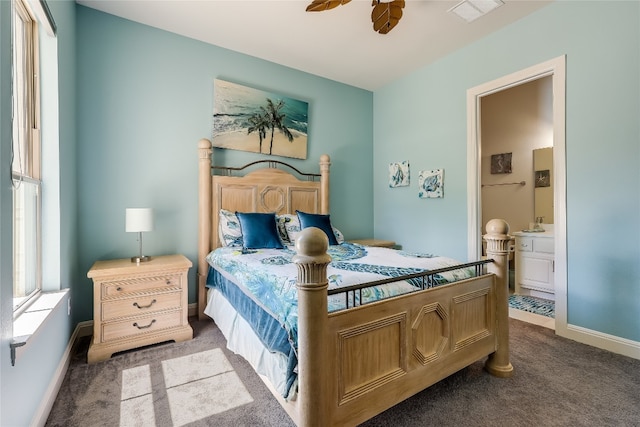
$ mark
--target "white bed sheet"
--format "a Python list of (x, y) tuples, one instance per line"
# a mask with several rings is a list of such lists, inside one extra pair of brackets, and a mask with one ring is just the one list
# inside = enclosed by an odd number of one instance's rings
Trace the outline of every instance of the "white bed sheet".
[[(273, 387), (281, 396), (286, 395), (286, 384), (287, 358), (283, 353), (270, 352), (262, 343), (251, 327), (218, 290), (214, 288), (208, 288), (207, 303), (204, 313), (212, 318), (227, 340), (227, 348), (246, 359), (256, 372), (268, 379)], [(287, 400), (295, 400), (296, 393), (292, 392)], [(292, 387), (292, 391), (297, 389), (297, 380)]]

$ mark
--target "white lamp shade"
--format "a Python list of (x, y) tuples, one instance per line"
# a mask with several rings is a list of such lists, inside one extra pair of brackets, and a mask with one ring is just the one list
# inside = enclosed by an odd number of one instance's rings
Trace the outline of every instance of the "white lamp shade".
[(149, 208), (126, 208), (126, 232), (144, 232), (153, 231), (154, 226), (153, 221), (153, 209)]

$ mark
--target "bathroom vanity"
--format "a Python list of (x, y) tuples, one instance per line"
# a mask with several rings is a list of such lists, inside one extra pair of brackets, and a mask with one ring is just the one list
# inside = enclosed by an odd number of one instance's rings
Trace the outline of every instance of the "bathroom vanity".
[(555, 300), (554, 276), (554, 238), (553, 225), (543, 224), (545, 230), (533, 232), (528, 230), (510, 233), (515, 237), (515, 293), (521, 295), (529, 295), (547, 299)]

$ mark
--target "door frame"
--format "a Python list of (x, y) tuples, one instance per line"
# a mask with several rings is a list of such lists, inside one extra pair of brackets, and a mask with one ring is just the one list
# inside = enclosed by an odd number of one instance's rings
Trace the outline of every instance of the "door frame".
[(548, 76), (552, 76), (553, 108), (553, 138), (554, 208), (555, 254), (554, 276), (556, 308), (555, 313), (555, 329), (557, 334), (565, 335), (567, 331), (567, 273), (566, 208), (566, 160), (565, 137), (566, 83), (566, 56), (563, 55), (472, 88), (467, 91), (467, 162), (468, 180), (467, 184), (468, 194), (468, 256), (470, 260), (479, 259), (482, 254), (482, 239), (480, 238), (483, 228), (481, 222), (481, 139), (480, 120), (481, 98), (488, 95)]

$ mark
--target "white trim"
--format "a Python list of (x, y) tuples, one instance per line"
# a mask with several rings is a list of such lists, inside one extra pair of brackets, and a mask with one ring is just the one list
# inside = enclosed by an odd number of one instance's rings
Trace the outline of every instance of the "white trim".
[(563, 335), (564, 337), (592, 346), (636, 359), (640, 359), (640, 342), (630, 340), (573, 325), (568, 325)]
[(55, 37), (55, 32), (51, 22), (44, 8), (45, 6), (38, 0), (25, 0), (32, 13), (36, 18), (39, 24), (46, 30), (47, 34), (51, 37)]
[(564, 55), (472, 88), (467, 91), (467, 158), (468, 178), (467, 182), (468, 200), (468, 256), (470, 260), (479, 258), (481, 254), (481, 207), (480, 186), (481, 134), (479, 127), (480, 101), (482, 97), (547, 76), (552, 76), (553, 104), (553, 113), (554, 190), (555, 270), (554, 276), (556, 305), (556, 314), (555, 318), (556, 334), (564, 336), (567, 332), (567, 268), (566, 239), (566, 163), (565, 156), (566, 58)]
[(86, 325), (94, 323), (91, 321), (89, 322), (82, 322), (78, 324), (70, 338), (62, 358), (45, 394), (38, 409), (32, 419), (31, 426), (45, 426), (47, 420), (62, 384), (69, 366), (72, 355), (78, 338), (82, 336), (81, 331)]

